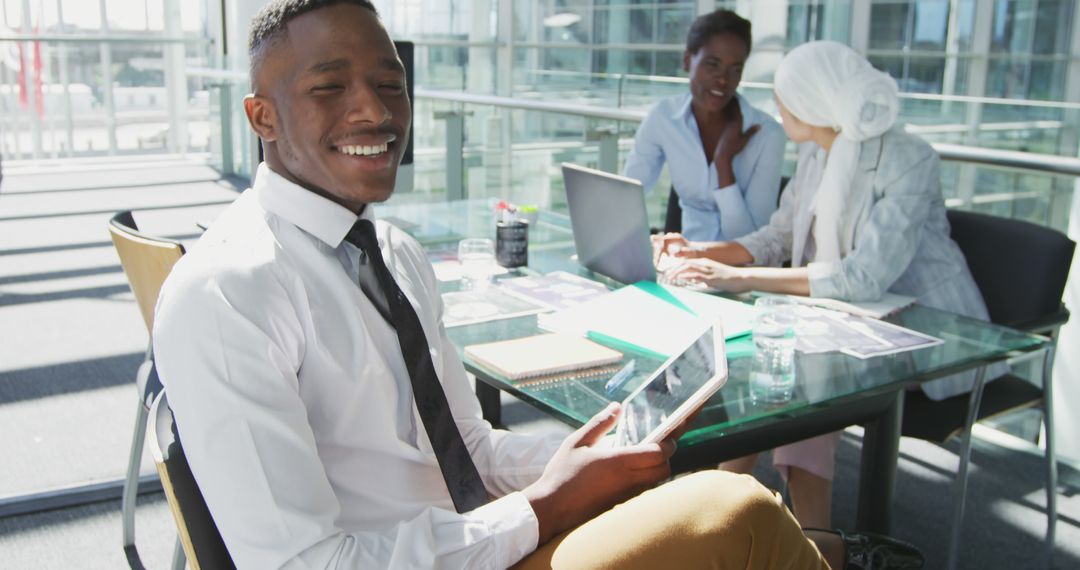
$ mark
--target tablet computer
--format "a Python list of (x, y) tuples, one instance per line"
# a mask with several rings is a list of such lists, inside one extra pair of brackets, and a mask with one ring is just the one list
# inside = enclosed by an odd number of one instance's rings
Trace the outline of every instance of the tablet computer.
[(728, 373), (723, 331), (719, 321), (710, 325), (679, 353), (668, 360), (622, 402), (622, 412), (615, 431), (617, 445), (629, 445), (662, 441), (689, 416), (704, 404), (718, 390), (726, 383)]

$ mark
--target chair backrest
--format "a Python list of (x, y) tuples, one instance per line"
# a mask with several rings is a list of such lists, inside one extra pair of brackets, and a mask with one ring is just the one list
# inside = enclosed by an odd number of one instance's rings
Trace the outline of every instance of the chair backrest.
[(665, 214), (664, 233), (681, 232), (682, 228), (682, 211), (678, 196), (672, 185), (669, 195)]
[(227, 569), (235, 567), (191, 471), (184, 452), (166, 395), (163, 391), (155, 401), (150, 411), (148, 431), (151, 451), (190, 567), (194, 570), (205, 569)]
[(1058, 313), (1064, 313), (1062, 299), (1076, 243), (1058, 231), (1027, 222), (971, 212), (949, 210), (947, 214), (953, 239), (959, 246), (984, 299), (992, 322), (1023, 329), (1030, 329), (1034, 323)]
[(113, 216), (109, 223), (109, 230), (116, 250), (148, 330), (152, 330), (154, 309), (162, 284), (174, 265), (184, 253), (184, 248), (178, 241), (147, 235), (139, 232), (130, 211), (122, 211)]

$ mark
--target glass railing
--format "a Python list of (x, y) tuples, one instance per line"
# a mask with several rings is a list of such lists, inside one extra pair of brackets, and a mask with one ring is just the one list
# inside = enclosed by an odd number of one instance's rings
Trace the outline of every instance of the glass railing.
[[(530, 82), (544, 89), (515, 89), (515, 94), (495, 105), (468, 99), (453, 101), (454, 96), (442, 91), (420, 89), (414, 118), (418, 149), (415, 187), (434, 194), (461, 195), (453, 191), (455, 181), (446, 181), (447, 149), (462, 151), (465, 175), (460, 183), (467, 197), (497, 196), (559, 210), (565, 203), (558, 166), (564, 160), (618, 171), (629, 152), (637, 125), (635, 119), (614, 120), (590, 113), (618, 109), (640, 117), (658, 97), (686, 92), (686, 79), (612, 74), (588, 74), (560, 71), (515, 72), (515, 86)], [(942, 153), (942, 186), (949, 206), (1027, 220), (1064, 231), (1076, 181), (1074, 175), (1027, 160), (1041, 156), (1051, 160), (1077, 156), (1077, 141), (1080, 136), (1080, 104), (917, 94), (902, 94), (901, 120), (908, 129), (936, 145)], [(743, 82), (741, 90), (751, 102), (776, 116), (770, 84)], [(658, 224), (666, 207), (668, 180), (662, 179), (647, 201), (651, 214)], [(465, 135), (460, 143), (447, 146), (442, 116), (460, 115)], [(589, 108), (587, 112), (515, 108), (508, 100)], [(1019, 152), (1020, 162), (1003, 160), (986, 151)], [(605, 160), (604, 147), (616, 139), (617, 160)], [(785, 174), (793, 170), (796, 148), (789, 143)]]
[(127, 33), (101, 37), (91, 34), (8, 35), (0, 37), (0, 97), (0, 149), (7, 160), (41, 160), (116, 155), (212, 153), (219, 117), (211, 82), (184, 76), (186, 66), (214, 66), (210, 41), (192, 36), (169, 38), (159, 32)]
[(258, 161), (258, 141), (249, 127), (242, 103), (243, 98), (250, 90), (249, 73), (208, 68), (189, 67), (183, 70), (188, 82), (204, 85), (207, 90), (211, 117), (215, 118), (208, 125), (210, 132), (209, 164), (223, 174), (251, 178)]
[[(687, 92), (686, 78), (541, 69), (514, 61), (507, 84), (498, 89), (499, 78), (493, 68), (502, 45), (451, 40), (422, 42), (417, 45), (415, 82), (419, 86), (414, 115), (415, 157), (409, 201), (453, 197), (499, 197), (561, 211), (566, 203), (558, 163), (574, 162), (618, 171), (625, 160), (640, 116), (660, 97)], [(111, 38), (47, 36), (37, 43), (26, 38), (0, 36), (0, 54), (22, 51), (26, 75), (0, 63), (0, 149), (7, 160), (28, 159), (42, 160), (113, 155), (205, 153), (212, 165), (225, 173), (249, 176), (258, 152), (239, 101), (248, 88), (245, 72), (218, 71), (209, 39), (128, 36)], [(911, 130), (933, 143), (1076, 158), (1080, 127), (1080, 103), (1030, 101), (903, 93), (901, 119)], [(941, 180), (949, 205), (1024, 219), (1064, 230), (1075, 184), (1073, 176), (944, 157)], [(448, 91), (458, 93), (509, 92), (508, 99), (628, 112), (627, 117), (520, 108), (498, 104), (446, 100), (429, 95)], [(775, 115), (770, 84), (744, 80), (740, 91), (754, 104)], [(659, 224), (666, 206), (668, 179), (663, 178), (648, 198), (651, 217)], [(786, 175), (794, 168), (795, 148), (789, 144)], [(36, 71), (35, 48), (41, 51), (41, 72)], [(461, 134), (448, 142), (447, 131)], [(493, 65), (463, 65), (480, 60)]]

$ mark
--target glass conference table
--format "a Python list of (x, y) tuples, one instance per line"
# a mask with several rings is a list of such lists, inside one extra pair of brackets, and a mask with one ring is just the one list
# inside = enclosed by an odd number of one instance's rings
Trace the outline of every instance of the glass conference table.
[[(898, 453), (904, 391), (927, 381), (1001, 360), (1020, 353), (1046, 349), (1044, 338), (916, 304), (887, 320), (942, 339), (944, 343), (935, 347), (863, 360), (837, 353), (796, 356), (796, 388), (794, 398), (786, 404), (770, 406), (754, 403), (749, 396), (749, 368), (752, 352), (746, 339), (728, 341), (729, 381), (707, 404), (683, 438), (671, 463), (675, 473), (711, 466), (726, 460), (860, 424), (864, 427), (856, 528), (888, 533)], [(577, 428), (612, 400), (620, 400), (661, 363), (638, 355), (635, 377), (609, 397), (603, 387), (608, 378), (574, 379), (548, 384), (511, 381), (469, 360), (462, 355), (463, 346), (534, 335), (540, 332), (534, 315), (449, 328), (449, 335), (458, 348), (467, 370), (476, 376), (476, 392), (487, 420), (500, 425), (499, 391), (504, 391)], [(461, 237), (495, 237), (490, 201), (474, 200), (400, 207), (383, 204), (376, 215), (400, 222), (433, 252), (451, 251)], [(618, 285), (579, 266), (573, 258), (574, 248), (567, 218), (545, 212), (530, 233), (529, 266), (511, 273), (516, 276), (562, 270), (597, 279), (613, 287)], [(456, 282), (441, 283), (444, 292), (457, 289)]]

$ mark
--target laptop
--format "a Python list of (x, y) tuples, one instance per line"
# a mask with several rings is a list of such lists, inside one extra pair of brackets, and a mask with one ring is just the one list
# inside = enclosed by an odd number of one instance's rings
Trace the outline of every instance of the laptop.
[(591, 270), (625, 284), (631, 284), (642, 280), (655, 281), (657, 276), (654, 264), (643, 188), (640, 181), (564, 162), (562, 167), (574, 240), (579, 263)]

